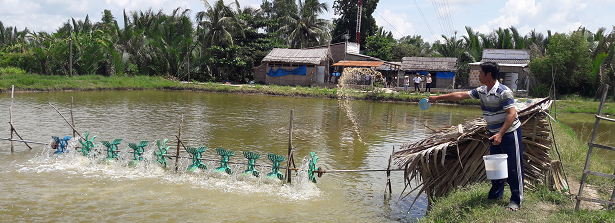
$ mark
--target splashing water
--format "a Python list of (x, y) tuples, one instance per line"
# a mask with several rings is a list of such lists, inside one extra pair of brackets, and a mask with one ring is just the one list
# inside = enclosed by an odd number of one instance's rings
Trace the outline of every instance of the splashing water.
[(353, 128), (358, 140), (366, 146), (366, 142), (363, 141), (360, 130), (359, 124), (348, 99), (348, 92), (352, 90), (352, 85), (357, 85), (361, 82), (361, 78), (365, 75), (371, 75), (374, 79), (374, 81), (382, 81), (382, 74), (379, 72), (369, 68), (344, 68), (343, 74), (341, 76), (339, 83), (338, 98), (343, 99), (339, 101), (339, 106), (345, 111), (348, 118), (351, 121)]
[[(219, 190), (227, 193), (244, 194), (258, 194), (292, 200), (307, 200), (319, 197), (322, 193), (316, 185), (308, 181), (307, 171), (299, 171), (297, 176), (293, 176), (293, 184), (283, 184), (281, 180), (264, 178), (264, 175), (271, 171), (270, 167), (258, 166), (254, 167), (261, 173), (261, 177), (257, 177), (242, 175), (247, 165), (235, 164), (230, 164), (233, 174), (214, 172), (215, 168), (221, 164), (215, 161), (208, 161), (204, 162), (208, 169), (191, 172), (187, 171), (187, 167), (191, 164), (191, 160), (181, 158), (177, 164), (178, 168), (177, 174), (173, 170), (175, 165), (171, 163), (167, 169), (156, 163), (156, 157), (153, 152), (158, 150), (153, 143), (145, 149), (142, 159), (135, 168), (128, 164), (134, 159), (126, 147), (120, 153), (120, 158), (108, 163), (104, 162), (106, 156), (100, 146), (86, 157), (76, 151), (75, 147), (78, 143), (78, 136), (68, 141), (67, 153), (59, 154), (54, 154), (55, 150), (49, 145), (45, 146), (37, 155), (24, 164), (19, 164), (18, 172), (30, 173), (53, 172), (62, 172), (69, 175), (87, 178), (103, 178), (117, 181), (147, 179), (157, 179), (159, 183), (171, 185), (189, 185), (194, 189)], [(300, 169), (306, 170), (308, 166), (308, 160), (304, 159)]]

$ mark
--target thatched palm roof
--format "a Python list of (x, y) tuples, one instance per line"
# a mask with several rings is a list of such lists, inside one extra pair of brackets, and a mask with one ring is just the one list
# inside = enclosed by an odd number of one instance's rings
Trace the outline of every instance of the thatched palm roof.
[(396, 71), (400, 70), (401, 64), (401, 62), (385, 62), (380, 66), (374, 69), (377, 70), (388, 71), (386, 70)]
[(305, 64), (320, 65), (321, 61), (331, 59), (331, 54), (328, 48), (316, 49), (294, 49), (274, 48), (267, 56), (263, 58), (262, 63), (284, 63)]
[(418, 71), (457, 71), (457, 58), (449, 57), (403, 57), (402, 60), (401, 70)]
[[(406, 187), (411, 189), (405, 196), (418, 189), (417, 199), (421, 193), (426, 193), (430, 201), (446, 194), (450, 191), (474, 182), (485, 181), (486, 177), (482, 156), (489, 155), (489, 135), (485, 120), (481, 117), (459, 125), (439, 130), (423, 140), (403, 144), (400, 150), (394, 153), (393, 158), (398, 167), (405, 170), (405, 179)], [(516, 103), (522, 130), (522, 141), (523, 145), (525, 186), (531, 188), (537, 183), (555, 182), (557, 188), (564, 188), (565, 182), (560, 179), (551, 180), (545, 176), (549, 174), (556, 175), (558, 174), (551, 172), (552, 161), (549, 155), (552, 142), (549, 125), (546, 119), (551, 100), (547, 98), (542, 100), (534, 99), (531, 105), (524, 102)], [(413, 189), (410, 183), (413, 179), (421, 183)]]

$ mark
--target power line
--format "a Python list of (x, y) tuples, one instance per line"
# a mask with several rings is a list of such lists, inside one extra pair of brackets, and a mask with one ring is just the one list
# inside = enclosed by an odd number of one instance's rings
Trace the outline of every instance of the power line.
[(445, 11), (444, 11), (447, 23), (449, 26), (449, 30), (451, 37), (454, 33), (454, 27), (452, 21), (451, 14), (450, 16), (450, 11), (448, 5), (448, 0), (440, 0), (442, 3), (442, 7), (443, 7)]
[(442, 33), (446, 32), (445, 31), (444, 28), (442, 24), (442, 20), (440, 15), (437, 9), (437, 6), (436, 6), (434, 1), (432, 0), (431, 1), (432, 5), (434, 9), (434, 11), (440, 25)]
[(374, 10), (374, 12), (375, 12), (387, 23), (396, 31), (403, 37), (403, 34), (400, 32), (390, 23), (380, 14), (378, 12)]
[(453, 32), (452, 23), (450, 19), (450, 16), (446, 16), (449, 14), (447, 10), (448, 9), (444, 7), (445, 5), (442, 0), (437, 1), (435, 0), (431, 0), (432, 4), (433, 7), (441, 27), (443, 34), (447, 34), (451, 36)]
[(449, 10), (447, 1), (443, 0), (439, 0), (441, 5), (441, 13), (442, 13), (444, 18), (443, 18), (447, 26), (450, 37), (451, 36), (454, 34), (454, 28), (452, 24), (452, 20), (450, 14), (450, 10)]
[(448, 14), (449, 19), (452, 30), (454, 33), (454, 27), (453, 22), (450, 11), (448, 5), (448, 0), (446, 0), (446, 7)]
[(433, 37), (435, 35), (426, 18), (422, 12), (422, 11), (416, 1), (417, 0), (414, 0), (414, 2), (423, 19), (427, 26), (429, 30)]

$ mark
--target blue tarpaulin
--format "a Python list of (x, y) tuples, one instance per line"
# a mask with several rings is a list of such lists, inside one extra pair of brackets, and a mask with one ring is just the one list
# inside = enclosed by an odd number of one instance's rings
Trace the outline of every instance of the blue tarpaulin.
[(413, 75), (416, 73), (423, 75), (427, 75), (429, 74), (428, 71), (406, 71), (405, 74), (408, 75), (408, 74)]
[(426, 75), (430, 74), (426, 71), (418, 71), (416, 72), (422, 75)]
[(441, 79), (453, 79), (455, 75), (455, 73), (453, 72), (437, 72), (436, 77), (436, 78)]
[(292, 70), (287, 70), (280, 68), (277, 69), (277, 71), (274, 71), (272, 67), (268, 73), (267, 73), (269, 76), (276, 77), (284, 76), (289, 74), (298, 75), (306, 75), (306, 66), (304, 65), (302, 66)]

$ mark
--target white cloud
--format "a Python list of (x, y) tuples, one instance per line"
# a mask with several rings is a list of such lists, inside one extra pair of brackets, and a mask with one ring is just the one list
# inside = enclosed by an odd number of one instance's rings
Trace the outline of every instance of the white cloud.
[(469, 4), (482, 3), (486, 2), (486, 0), (449, 0), (448, 3), (453, 4)]
[(612, 27), (613, 20), (607, 21), (604, 20), (611, 16), (603, 14), (606, 6), (594, 0), (546, 0), (538, 2), (534, 0), (509, 0), (504, 7), (499, 10), (500, 16), (489, 21), (485, 24), (479, 26), (477, 30), (482, 33), (488, 33), (500, 27), (504, 28), (506, 27), (515, 26), (519, 31), (523, 35), (535, 29), (537, 32), (546, 33), (547, 30), (554, 32), (566, 33), (577, 29), (581, 26), (587, 26), (590, 30), (612, 23), (606, 27)]
[(395, 13), (385, 9), (384, 13), (378, 14), (374, 12), (374, 17), (378, 27), (382, 26), (387, 31), (391, 31), (394, 37), (394, 38), (398, 39), (404, 36), (415, 34), (414, 25), (410, 22), (406, 22), (408, 19), (408, 15), (405, 13)]

